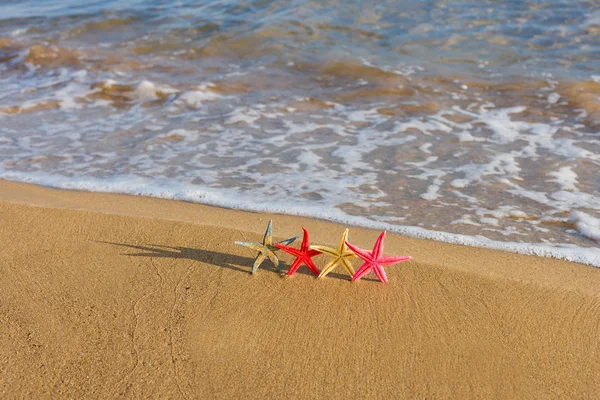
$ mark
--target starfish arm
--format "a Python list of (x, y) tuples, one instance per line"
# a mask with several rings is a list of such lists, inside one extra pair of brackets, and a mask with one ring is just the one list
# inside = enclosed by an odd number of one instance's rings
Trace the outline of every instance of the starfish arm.
[(347, 258), (343, 258), (342, 256), (341, 261), (342, 263), (346, 269), (350, 276), (353, 276), (355, 273), (354, 269), (352, 265)]
[(394, 256), (392, 257), (382, 257), (377, 260), (378, 263), (382, 265), (389, 265), (394, 264), (405, 261), (409, 260), (412, 258), (409, 256)]
[(289, 269), (287, 275), (293, 275), (296, 271), (301, 265), (302, 263), (302, 259), (300, 258), (296, 258), (296, 259), (292, 264)]
[(287, 249), (289, 249), (289, 247), (285, 245), (277, 243), (274, 244), (274, 245), (276, 248), (284, 251), (287, 252)]
[(372, 259), (371, 254), (366, 251), (355, 246), (348, 242), (346, 242), (346, 244), (357, 256), (366, 261), (371, 261)]
[(320, 251), (318, 252), (322, 253), (327, 254), (334, 257), (338, 257), (341, 255), (334, 249), (326, 246), (316, 245), (311, 245), (309, 248), (312, 250)]
[(253, 242), (242, 242), (236, 241), (235, 244), (247, 247), (257, 251), (262, 251), (264, 247), (261, 243)]
[(339, 261), (339, 259), (335, 259), (328, 263), (318, 276), (320, 278), (324, 277), (332, 271), (337, 265)]
[(322, 254), (320, 251), (311, 249), (305, 253), (309, 258)]
[(387, 283), (388, 283), (388, 281), (386, 273), (383, 267), (383, 266), (376, 264), (373, 266), (373, 270), (378, 279), (382, 282)]
[(346, 249), (346, 243), (349, 231), (349, 230), (350, 229), (346, 228), (341, 237), (340, 242), (338, 246), (338, 252), (341, 254), (343, 254)]
[(252, 272), (253, 274), (256, 273), (259, 267), (264, 260), (265, 258), (265, 254), (261, 252), (261, 253), (258, 254), (253, 265)]
[(372, 268), (372, 263), (367, 261), (368, 262), (363, 263), (362, 265), (353, 276), (351, 280), (355, 281), (360, 279), (369, 272)]
[(303, 240), (301, 246), (301, 251), (305, 252), (308, 250), (309, 244), (309, 237), (307, 229), (303, 227)]
[(272, 245), (272, 220), (269, 220), (269, 222), (263, 238), (263, 243), (265, 246)]
[(383, 243), (385, 235), (386, 235), (386, 231), (383, 231), (379, 236), (374, 245), (372, 253), (373, 259), (377, 259), (380, 258), (383, 253), (384, 245)]
[(299, 250), (291, 247), (276, 243), (277, 244), (274, 244), (275, 247), (297, 257), (298, 256), (302, 255), (302, 252)]
[(298, 237), (295, 237), (287, 239), (277, 242), (277, 244), (281, 244), (288, 245), (295, 241)]
[(318, 276), (319, 275), (319, 271), (317, 267), (315, 265), (311, 258), (307, 257), (304, 261), (304, 262), (307, 266), (314, 274)]
[(279, 261), (277, 256), (276, 255), (273, 251), (268, 251), (266, 254), (267, 256), (276, 268), (277, 271), (280, 271), (281, 269), (279, 265)]

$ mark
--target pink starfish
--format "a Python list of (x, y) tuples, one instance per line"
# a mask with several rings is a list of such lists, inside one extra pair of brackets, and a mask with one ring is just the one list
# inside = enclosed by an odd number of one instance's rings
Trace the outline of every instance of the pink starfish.
[(321, 254), (321, 252), (316, 250), (309, 249), (309, 238), (307, 230), (303, 227), (304, 234), (302, 243), (300, 249), (296, 249), (288, 246), (283, 245), (279, 243), (273, 244), (278, 248), (296, 257), (296, 259), (290, 267), (288, 275), (294, 274), (299, 267), (304, 263), (315, 275), (319, 275), (319, 271), (313, 262), (311, 258), (317, 255)]
[(363, 264), (357, 271), (352, 278), (352, 282), (358, 280), (368, 273), (372, 270), (380, 281), (387, 283), (388, 279), (383, 267), (389, 265), (395, 264), (404, 261), (410, 260), (411, 256), (382, 257), (383, 249), (383, 242), (386, 232), (387, 231), (383, 231), (376, 241), (372, 251), (370, 252), (356, 247), (346, 241), (346, 245), (359, 257), (364, 260)]

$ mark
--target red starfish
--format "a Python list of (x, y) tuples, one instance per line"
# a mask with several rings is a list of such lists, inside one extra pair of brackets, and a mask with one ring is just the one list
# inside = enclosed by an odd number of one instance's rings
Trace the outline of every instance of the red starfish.
[(383, 231), (376, 241), (372, 251), (370, 252), (356, 247), (346, 241), (346, 245), (358, 256), (365, 261), (361, 267), (357, 271), (352, 278), (352, 282), (358, 280), (368, 273), (372, 270), (380, 281), (387, 283), (388, 281), (387, 276), (384, 270), (383, 266), (390, 265), (404, 261), (410, 260), (411, 256), (387, 257), (382, 257), (383, 249), (383, 242), (386, 232), (387, 231)]
[(304, 263), (315, 275), (319, 275), (319, 271), (316, 267), (311, 258), (317, 255), (321, 254), (321, 252), (314, 250), (309, 249), (309, 238), (307, 230), (303, 227), (303, 232), (304, 232), (302, 244), (300, 249), (297, 249), (277, 243), (273, 244), (278, 248), (296, 257), (296, 259), (291, 266), (288, 272), (288, 276), (294, 274), (299, 267)]

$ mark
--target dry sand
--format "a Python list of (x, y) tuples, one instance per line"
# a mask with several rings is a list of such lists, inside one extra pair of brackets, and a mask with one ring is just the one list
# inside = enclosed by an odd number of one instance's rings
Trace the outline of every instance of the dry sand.
[[(310, 275), (304, 266), (293, 278), (282, 277), (266, 262), (256, 275), (249, 275), (254, 256), (248, 249), (232, 244), (236, 240), (260, 240), (268, 219), (273, 219), (277, 238), (300, 234), (302, 225), (310, 230), (312, 243), (335, 244), (343, 230), (340, 225), (304, 218), (242, 212), (186, 203), (127, 196), (62, 191), (0, 181), (0, 397), (7, 398), (383, 398), (597, 398), (600, 392), (600, 269), (555, 260), (411, 239), (391, 234), (386, 237), (386, 255), (412, 255), (414, 260), (387, 268), (390, 284), (386, 285), (372, 279), (350, 283), (342, 269), (321, 280)], [(352, 227), (349, 238), (359, 246), (370, 247), (379, 232)], [(290, 256), (281, 255), (289, 266)]]

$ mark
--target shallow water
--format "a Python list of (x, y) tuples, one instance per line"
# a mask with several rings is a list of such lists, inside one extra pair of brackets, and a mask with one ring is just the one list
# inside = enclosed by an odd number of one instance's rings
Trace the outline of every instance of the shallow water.
[(541, 243), (583, 254), (600, 243), (600, 4), (590, 1), (527, 1), (491, 2), (460, 1), (320, 2), (303, 1), (136, 2), (98, 1), (83, 5), (74, 1), (53, 2), (36, 0), (13, 5), (0, 4), (0, 177), (61, 187), (133, 193), (203, 202), (231, 207), (289, 212), (411, 232), (407, 226), (484, 238), (502, 242)]

